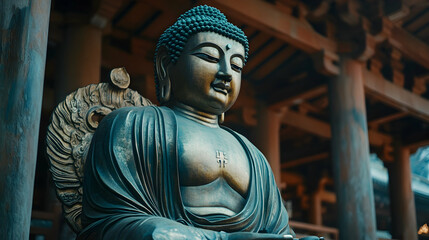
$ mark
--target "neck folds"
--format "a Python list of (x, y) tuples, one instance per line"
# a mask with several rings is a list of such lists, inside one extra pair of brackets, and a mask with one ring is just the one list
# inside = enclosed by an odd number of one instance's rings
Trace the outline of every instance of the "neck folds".
[(219, 127), (218, 122), (218, 116), (213, 114), (206, 113), (202, 111), (196, 109), (192, 107), (179, 102), (175, 102), (169, 107), (177, 114), (186, 118), (197, 122), (207, 126), (215, 128)]

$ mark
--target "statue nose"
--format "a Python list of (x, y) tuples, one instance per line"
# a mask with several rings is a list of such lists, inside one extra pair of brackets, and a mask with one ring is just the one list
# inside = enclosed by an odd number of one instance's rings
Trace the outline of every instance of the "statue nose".
[(229, 82), (232, 80), (232, 75), (223, 71), (219, 71), (216, 75), (216, 78), (224, 81)]

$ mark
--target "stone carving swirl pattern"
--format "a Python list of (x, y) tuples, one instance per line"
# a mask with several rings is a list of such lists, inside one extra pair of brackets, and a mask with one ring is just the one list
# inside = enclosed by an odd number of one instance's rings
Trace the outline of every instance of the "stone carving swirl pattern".
[[(131, 106), (144, 106), (153, 105), (149, 100), (143, 97), (135, 91), (127, 88), (129, 84), (124, 84), (124, 80), (129, 82), (129, 77), (124, 68), (119, 68), (112, 70), (110, 83), (104, 83), (94, 84), (81, 88), (67, 96), (65, 100), (59, 104), (53, 112), (47, 134), (47, 153), (50, 163), (50, 169), (55, 184), (57, 196), (63, 204), (63, 213), (67, 222), (75, 232), (80, 232), (81, 227), (83, 168), (92, 137), (102, 118), (114, 110), (124, 107)], [(118, 75), (121, 81), (118, 82)]]

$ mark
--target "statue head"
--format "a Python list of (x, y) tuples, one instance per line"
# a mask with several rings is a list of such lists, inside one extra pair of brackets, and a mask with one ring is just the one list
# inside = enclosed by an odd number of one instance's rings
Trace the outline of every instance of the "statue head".
[[(198, 90), (203, 92), (207, 95), (210, 90), (207, 82), (212, 78), (210, 84), (212, 89), (212, 93), (220, 97), (219, 101), (226, 100), (224, 110), (230, 107), (238, 95), (241, 79), (241, 69), (248, 58), (248, 41), (243, 31), (228, 21), (224, 15), (218, 9), (207, 6), (196, 6), (180, 16), (177, 21), (162, 34), (157, 45), (155, 56), (155, 76), (157, 96), (161, 104), (167, 103), (171, 98), (175, 100), (186, 98), (192, 98), (196, 101), (201, 101), (203, 96), (186, 96), (190, 94), (199, 95)], [(191, 84), (195, 84), (194, 90), (186, 92), (186, 89), (192, 88)], [(217, 113), (221, 110), (216, 110), (212, 113)]]

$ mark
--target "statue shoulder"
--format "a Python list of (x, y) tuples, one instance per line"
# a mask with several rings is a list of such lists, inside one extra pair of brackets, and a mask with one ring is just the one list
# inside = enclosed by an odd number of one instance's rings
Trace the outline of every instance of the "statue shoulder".
[(169, 107), (150, 105), (145, 106), (132, 106), (120, 108), (113, 111), (103, 118), (97, 130), (100, 130), (104, 128), (110, 128), (113, 123), (117, 126), (124, 125), (122, 126), (126, 127), (130, 121), (135, 121), (141, 119), (138, 121), (143, 121), (143, 124), (153, 123), (153, 122), (162, 120), (163, 121), (169, 121), (171, 119), (175, 119), (175, 114)]
[(106, 116), (106, 118), (109, 118), (119, 116), (127, 116), (131, 114), (136, 115), (141, 115), (152, 116), (156, 114), (162, 114), (160, 115), (169, 114), (174, 114), (174, 113), (170, 108), (162, 106), (148, 105), (145, 105), (141, 106), (130, 106), (119, 108), (113, 111)]

